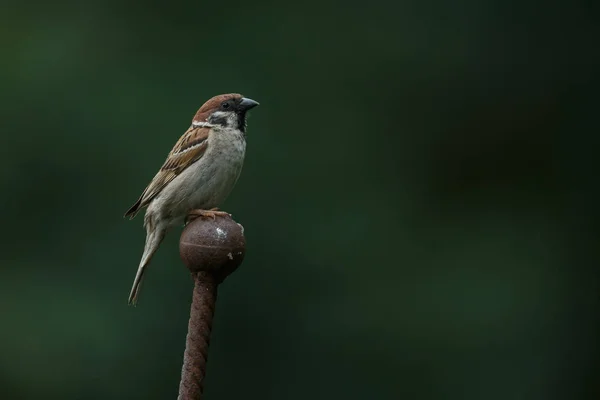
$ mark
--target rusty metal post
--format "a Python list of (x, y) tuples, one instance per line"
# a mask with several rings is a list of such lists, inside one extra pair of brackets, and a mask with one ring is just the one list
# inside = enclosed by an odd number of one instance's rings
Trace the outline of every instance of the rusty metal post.
[(243, 260), (245, 252), (245, 240), (243, 228), (229, 217), (218, 217), (214, 219), (208, 218), (198, 218), (188, 224), (182, 233), (180, 240), (180, 253), (182, 260), (190, 271), (194, 280), (194, 285), (182, 371), (178, 400), (200, 400), (203, 392), (203, 381), (206, 374), (207, 357), (218, 286), (222, 281), (240, 265)]

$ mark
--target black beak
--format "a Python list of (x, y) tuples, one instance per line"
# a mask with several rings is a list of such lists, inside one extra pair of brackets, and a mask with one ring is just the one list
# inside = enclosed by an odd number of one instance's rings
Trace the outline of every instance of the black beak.
[(242, 98), (238, 106), (239, 110), (242, 111), (246, 111), (255, 107), (259, 105), (259, 103), (251, 99), (247, 98)]

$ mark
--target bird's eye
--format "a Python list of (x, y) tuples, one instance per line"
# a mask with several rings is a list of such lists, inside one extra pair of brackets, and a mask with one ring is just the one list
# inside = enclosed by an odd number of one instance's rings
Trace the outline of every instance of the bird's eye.
[(228, 109), (230, 106), (229, 102), (223, 102), (221, 106), (224, 109)]

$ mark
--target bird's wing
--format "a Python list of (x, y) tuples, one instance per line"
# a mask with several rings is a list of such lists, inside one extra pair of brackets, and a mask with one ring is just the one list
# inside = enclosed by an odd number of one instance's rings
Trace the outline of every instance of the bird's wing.
[(183, 134), (169, 154), (165, 162), (161, 168), (144, 191), (138, 200), (125, 214), (126, 217), (133, 218), (140, 209), (148, 205), (165, 187), (169, 183), (183, 171), (203, 156), (207, 149), (210, 127), (196, 127), (192, 126)]

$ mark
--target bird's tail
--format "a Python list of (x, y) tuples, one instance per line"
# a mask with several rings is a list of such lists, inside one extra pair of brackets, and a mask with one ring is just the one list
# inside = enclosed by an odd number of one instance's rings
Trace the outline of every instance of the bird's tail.
[(164, 237), (167, 229), (157, 227), (153, 229), (148, 229), (144, 250), (133, 284), (129, 297), (128, 303), (131, 305), (136, 305), (143, 276), (146, 269), (152, 257), (158, 248)]

